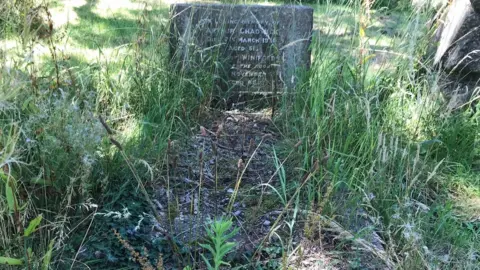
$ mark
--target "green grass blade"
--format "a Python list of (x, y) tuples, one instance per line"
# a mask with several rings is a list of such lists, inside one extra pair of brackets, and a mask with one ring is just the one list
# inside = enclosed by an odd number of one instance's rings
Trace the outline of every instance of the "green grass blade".
[(42, 265), (42, 270), (48, 270), (51, 260), (53, 248), (54, 241), (52, 240), (49, 245), (48, 250), (44, 257)]

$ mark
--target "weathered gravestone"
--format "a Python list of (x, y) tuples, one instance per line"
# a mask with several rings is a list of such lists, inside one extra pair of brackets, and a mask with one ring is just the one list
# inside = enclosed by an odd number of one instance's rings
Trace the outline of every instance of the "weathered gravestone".
[(451, 5), (441, 26), (437, 34), (439, 40), (434, 62), (442, 68), (444, 81), (442, 84), (445, 91), (450, 100), (449, 107), (454, 108), (461, 106), (474, 96), (480, 95), (479, 89), (480, 83), (480, 0), (455, 0)]
[(229, 96), (241, 94), (256, 94), (279, 93), (293, 89), (298, 85), (301, 73), (309, 68), (310, 62), (309, 44), (310, 46), (313, 21), (313, 8), (301, 6), (222, 5), (217, 4), (172, 4), (171, 43), (172, 60), (180, 70), (187, 72), (195, 72), (201, 70), (213, 73), (214, 77), (214, 85), (219, 92)]

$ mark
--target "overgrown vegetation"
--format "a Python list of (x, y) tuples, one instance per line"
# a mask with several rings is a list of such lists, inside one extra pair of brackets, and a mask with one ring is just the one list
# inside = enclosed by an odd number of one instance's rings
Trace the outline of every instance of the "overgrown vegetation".
[[(395, 10), (384, 1), (353, 1), (346, 3), (321, 3), (314, 6), (316, 19), (312, 48), (313, 61), (304, 83), (281, 99), (273, 119), (281, 139), (271, 152), (275, 170), (269, 182), (247, 187), (241, 181), (250, 161), (232, 160), (238, 168), (230, 209), (240, 196), (257, 190), (262, 196), (253, 196), (249, 219), (254, 220), (266, 209), (277, 213), (265, 236), (257, 240), (253, 249), (238, 256), (229, 256), (235, 245), (228, 242), (237, 232), (248, 231), (225, 218), (205, 227), (211, 239), (201, 239), (185, 245), (170, 231), (155, 227), (159, 216), (152, 193), (159, 187), (166, 189), (169, 197), (179, 185), (169, 170), (175, 167), (179, 141), (197, 133), (198, 127), (212, 115), (212, 75), (207, 67), (192, 74), (182, 74), (169, 67), (169, 36), (168, 7), (155, 3), (127, 3), (125, 7), (109, 9), (103, 1), (89, 0), (72, 7), (60, 2), (8, 1), (0, 3), (0, 179), (0, 265), (9, 269), (200, 269), (206, 266), (216, 270), (227, 263), (239, 269), (301, 269), (306, 261), (336, 261), (339, 268), (475, 269), (480, 267), (480, 106), (477, 100), (455, 110), (449, 109), (442, 95), (439, 77), (426, 54), (432, 32), (425, 23), (434, 11), (427, 7), (415, 8), (405, 5)], [(166, 208), (171, 227), (179, 214), (179, 202), (169, 198)], [(200, 193), (203, 183), (203, 152), (199, 150), (198, 159), (188, 170), (200, 169), (200, 186), (192, 191)], [(221, 165), (215, 154), (215, 171), (222, 171)], [(159, 236), (152, 241), (151, 228), (159, 230)], [(64, 20), (68, 10), (72, 11), (70, 20)], [(201, 127), (202, 137), (210, 132)], [(316, 246), (323, 255), (313, 252)], [(252, 221), (247, 226), (258, 226)]]

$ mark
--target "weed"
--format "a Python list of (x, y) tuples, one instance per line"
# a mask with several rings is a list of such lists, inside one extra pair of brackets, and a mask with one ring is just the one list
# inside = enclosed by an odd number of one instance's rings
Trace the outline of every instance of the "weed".
[(206, 231), (209, 238), (209, 243), (199, 245), (207, 250), (208, 250), (212, 257), (213, 263), (211, 263), (202, 253), (201, 255), (208, 268), (218, 270), (223, 265), (230, 265), (224, 261), (224, 257), (233, 249), (234, 249), (237, 243), (231, 242), (226, 242), (237, 234), (240, 228), (232, 228), (233, 222), (230, 220), (217, 219), (207, 226)]
[(123, 246), (126, 249), (130, 252), (130, 255), (133, 261), (136, 262), (142, 266), (142, 270), (155, 270), (153, 269), (162, 270), (163, 268), (163, 260), (161, 254), (159, 256), (157, 260), (157, 263), (156, 268), (153, 267), (148, 258), (148, 252), (145, 247), (142, 254), (144, 255), (141, 254), (137, 251), (125, 240), (122, 237), (115, 229), (114, 231), (113, 231), (118, 240)]

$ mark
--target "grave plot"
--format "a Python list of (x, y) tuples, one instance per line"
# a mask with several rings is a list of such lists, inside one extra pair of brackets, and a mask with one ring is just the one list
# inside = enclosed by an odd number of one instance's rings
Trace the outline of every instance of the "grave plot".
[(265, 203), (273, 197), (272, 190), (266, 188), (265, 184), (278, 185), (278, 172), (274, 164), (273, 147), (278, 138), (277, 132), (266, 114), (250, 114), (226, 112), (217, 117), (218, 121), (211, 121), (189, 140), (182, 143), (177, 141), (171, 142), (168, 154), (169, 169), (163, 180), (167, 182), (156, 190), (155, 201), (164, 221), (156, 224), (158, 233), (168, 232), (183, 246), (194, 248), (196, 241), (203, 241), (205, 234), (205, 224), (222, 216), (232, 216), (235, 226), (241, 229), (235, 240), (238, 244), (236, 254), (252, 253), (271, 228), (282, 207), (265, 207)]
[[(253, 256), (255, 250), (271, 230), (282, 209), (281, 205), (276, 205), (273, 191), (267, 185), (278, 186), (280, 167), (276, 167), (274, 148), (279, 136), (271, 121), (271, 113), (265, 111), (254, 113), (228, 111), (212, 116), (196, 135), (183, 143), (177, 142), (170, 143), (168, 154), (168, 169), (164, 179), (168, 185), (160, 187), (156, 194), (156, 202), (165, 222), (157, 223), (158, 231), (171, 233), (183, 246), (195, 249), (195, 243), (205, 237), (205, 224), (221, 216), (233, 216), (234, 225), (241, 229), (236, 238), (238, 259), (245, 260), (242, 256)], [(289, 6), (275, 7), (252, 5), (231, 5), (180, 4), (171, 6), (172, 14), (170, 48), (172, 68), (177, 70), (188, 78), (206, 70), (214, 74), (213, 93), (218, 99), (227, 101), (227, 107), (256, 104), (264, 108), (275, 105), (271, 101), (283, 94), (294, 93), (296, 87), (302, 80), (302, 73), (310, 67), (310, 46), (313, 21), (313, 8), (301, 6)]]
[[(229, 254), (228, 261), (246, 266), (252, 258), (278, 258), (271, 261), (267, 260), (255, 263), (265, 269), (278, 269), (281, 241), (272, 232), (282, 237), (289, 234), (285, 221), (293, 218), (290, 210), (286, 211), (274, 188), (281, 192), (282, 181), (286, 181), (283, 163), (287, 160), (280, 157), (280, 134), (271, 120), (271, 111), (265, 111), (250, 113), (235, 111), (226, 111), (214, 115), (195, 131), (195, 135), (183, 141), (170, 141), (166, 160), (168, 168), (162, 178), (162, 184), (156, 188), (153, 200), (161, 217), (161, 222), (151, 219), (153, 230), (149, 231), (153, 245), (162, 239), (174, 238), (176, 247), (189, 253), (204, 252), (198, 244), (206, 241), (206, 225), (220, 218), (232, 218), (233, 225), (240, 230), (231, 241), (236, 243), (235, 249)], [(346, 269), (345, 261), (325, 253), (324, 249), (334, 249), (332, 243), (328, 241), (322, 244), (322, 248), (305, 239), (302, 231), (298, 230), (291, 236), (293, 243), (302, 245), (302, 251), (293, 253), (289, 265), (298, 269), (312, 269), (320, 261), (330, 269)], [(308, 224), (308, 213), (303, 210), (295, 214), (299, 227)], [(165, 267), (176, 267), (175, 260), (165, 260)], [(328, 221), (330, 226), (341, 227)]]

